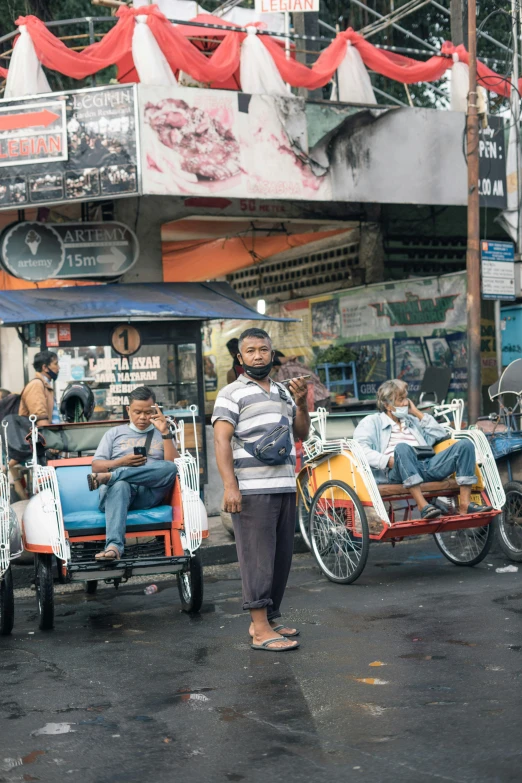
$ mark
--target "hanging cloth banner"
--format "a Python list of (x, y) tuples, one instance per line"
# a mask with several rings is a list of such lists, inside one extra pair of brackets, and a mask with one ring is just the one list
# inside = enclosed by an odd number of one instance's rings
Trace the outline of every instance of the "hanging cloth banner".
[(31, 37), (25, 25), (21, 25), (19, 37), (13, 51), (5, 89), (4, 98), (14, 98), (43, 93), (51, 92), (51, 88), (43, 71), (42, 66), (37, 57)]
[[(78, 52), (71, 50), (48, 30), (43, 22), (34, 16), (19, 17), (16, 23), (20, 26), (25, 25), (34, 45), (37, 58), (43, 66), (77, 79), (82, 79), (111, 65), (118, 65), (125, 75), (136, 73), (132, 56), (136, 17), (146, 17), (146, 23), (175, 76), (181, 71), (197, 81), (209, 85), (221, 85), (234, 78), (240, 68), (241, 46), (246, 36), (245, 32), (237, 30), (237, 25), (207, 14), (200, 15), (194, 20), (229, 26), (231, 32), (219, 31), (221, 42), (209, 58), (187, 38), (180, 26), (173, 25), (155, 5), (139, 8), (121, 7), (117, 13), (118, 20), (115, 26), (99, 41)], [(346, 44), (350, 42), (359, 54), (366, 68), (395, 81), (406, 84), (438, 81), (453, 64), (452, 54), (456, 53), (461, 63), (468, 64), (469, 58), (463, 45), (456, 47), (450, 42), (443, 43), (440, 53), (424, 62), (379, 49), (350, 28), (339, 33), (311, 67), (287, 57), (280, 41), (267, 35), (259, 36), (259, 40), (271, 57), (283, 81), (297, 88), (317, 89), (327, 85), (346, 56)], [(479, 84), (501, 96), (509, 96), (511, 91), (510, 80), (496, 73), (479, 61), (477, 65)], [(256, 27), (263, 28), (264, 23), (256, 23)]]

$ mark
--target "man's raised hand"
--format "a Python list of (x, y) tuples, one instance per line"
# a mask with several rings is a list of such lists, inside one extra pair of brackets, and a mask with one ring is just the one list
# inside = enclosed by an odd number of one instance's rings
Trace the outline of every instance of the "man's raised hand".
[(169, 426), (167, 421), (163, 413), (159, 407), (155, 403), (152, 407), (154, 412), (151, 417), (151, 421), (155, 428), (163, 435), (169, 434)]
[(290, 381), (288, 385), (288, 389), (294, 398), (295, 402), (298, 407), (306, 406), (307, 398), (307, 384), (306, 380), (302, 379), (296, 379)]

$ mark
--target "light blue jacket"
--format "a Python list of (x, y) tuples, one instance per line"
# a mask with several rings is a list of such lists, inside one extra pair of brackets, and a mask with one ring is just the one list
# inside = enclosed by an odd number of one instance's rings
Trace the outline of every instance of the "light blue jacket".
[[(377, 483), (385, 483), (387, 479), (387, 468), (389, 457), (384, 454), (389, 443), (392, 430), (392, 420), (385, 412), (372, 414), (365, 417), (356, 428), (353, 436), (361, 445), (376, 479)], [(436, 421), (434, 417), (425, 413), (420, 421), (416, 416), (408, 415), (404, 421), (417, 438), (421, 446), (432, 446), (437, 442), (448, 437), (447, 429)]]

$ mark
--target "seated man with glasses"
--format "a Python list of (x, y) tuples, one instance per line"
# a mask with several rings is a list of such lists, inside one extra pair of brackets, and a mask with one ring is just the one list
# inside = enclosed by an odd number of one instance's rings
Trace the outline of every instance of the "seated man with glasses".
[(408, 397), (408, 385), (404, 382), (395, 378), (384, 383), (379, 387), (377, 395), (377, 407), (380, 412), (365, 417), (356, 428), (353, 438), (361, 444), (378, 483), (401, 484), (408, 489), (419, 509), (422, 520), (434, 519), (449, 511), (442, 502), (429, 503), (424, 497), (419, 486), (424, 482), (443, 481), (454, 473), (460, 489), (459, 508), (462, 515), (489, 511), (493, 508), (471, 502), (471, 490), (477, 479), (475, 472), (476, 457), (474, 445), (471, 440), (463, 439), (458, 441), (439, 453), (430, 455), (430, 448), (437, 442), (448, 438), (447, 430), (430, 415), (419, 411)]

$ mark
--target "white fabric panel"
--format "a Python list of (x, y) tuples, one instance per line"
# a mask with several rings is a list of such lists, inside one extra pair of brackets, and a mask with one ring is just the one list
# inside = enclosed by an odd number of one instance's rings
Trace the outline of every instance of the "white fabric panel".
[[(467, 112), (467, 104), (469, 88), (469, 66), (456, 59), (451, 70), (451, 98), (450, 109), (453, 111)], [(477, 91), (477, 99), (478, 113), (483, 114), (487, 113), (488, 102), (486, 89), (482, 86), (478, 86)], [(458, 58), (458, 55), (453, 56)]]
[(346, 53), (337, 71), (339, 91), (339, 97), (335, 89), (332, 92), (331, 100), (338, 100), (343, 102), (352, 103), (375, 104), (377, 103), (373, 90), (368, 72), (357, 49), (347, 41)]
[(452, 111), (467, 112), (467, 103), (469, 87), (469, 69), (468, 65), (457, 60), (453, 65), (451, 72), (451, 98), (450, 107)]
[[(156, 0), (155, 4), (164, 15), (171, 19), (177, 19), (183, 21), (188, 21), (202, 13), (211, 13), (193, 0)], [(133, 7), (139, 8), (147, 4), (140, 0), (133, 0)]]
[(147, 16), (141, 15), (136, 17), (132, 40), (132, 54), (137, 73), (142, 84), (167, 86), (177, 86), (177, 80), (147, 23)]
[(240, 77), (242, 92), (250, 94), (281, 95), (290, 95), (289, 89), (281, 77), (270, 54), (257, 35), (254, 28), (250, 28), (249, 33), (241, 45), (240, 64)]
[(222, 18), (233, 23), (243, 26), (257, 22), (262, 22), (266, 25), (266, 29), (272, 32), (284, 33), (284, 13), (257, 13), (255, 10), (236, 6), (222, 15)]
[(42, 93), (51, 92), (51, 88), (36, 54), (32, 40), (24, 24), (19, 27), (20, 36), (14, 48), (9, 67), (5, 90), (4, 98), (14, 98)]

